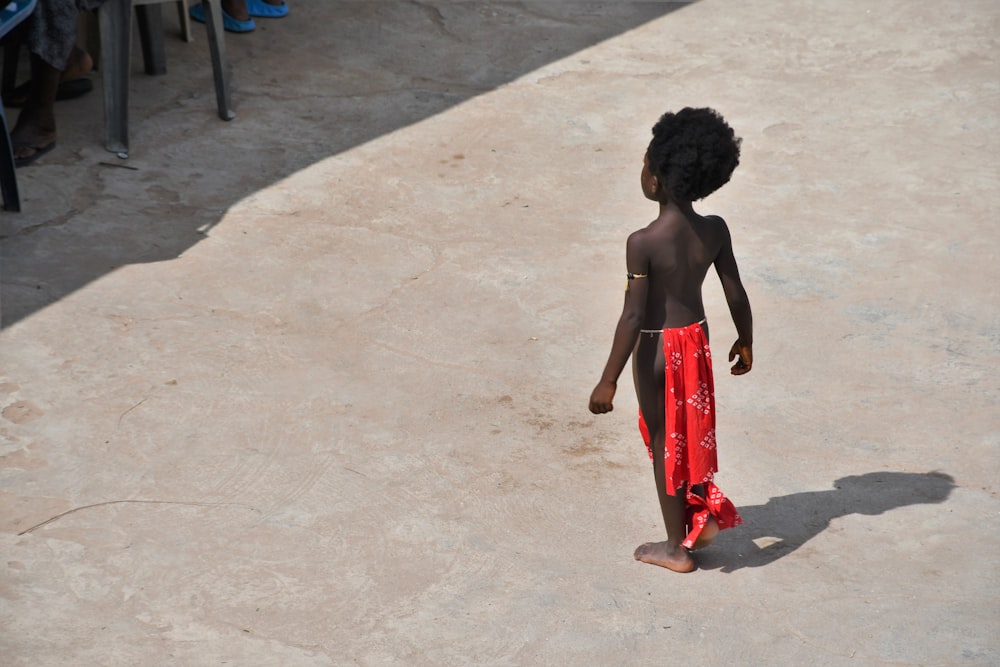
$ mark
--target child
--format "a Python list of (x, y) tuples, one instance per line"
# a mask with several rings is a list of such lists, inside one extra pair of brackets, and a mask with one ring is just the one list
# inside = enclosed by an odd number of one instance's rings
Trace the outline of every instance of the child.
[(660, 506), (667, 533), (667, 541), (643, 544), (634, 551), (635, 559), (685, 573), (696, 568), (688, 550), (708, 545), (719, 530), (742, 523), (733, 505), (712, 482), (717, 469), (714, 390), (708, 335), (701, 290), (707, 271), (713, 264), (721, 282), (738, 335), (729, 353), (729, 361), (738, 358), (730, 373), (738, 376), (750, 371), (752, 364), (752, 314), (739, 274), (727, 226), (719, 216), (701, 216), (692, 209), (692, 202), (708, 195), (727, 182), (739, 161), (740, 141), (722, 117), (712, 109), (686, 108), (677, 113), (665, 113), (652, 129), (653, 137), (646, 152), (641, 177), (643, 194), (659, 204), (659, 216), (646, 227), (629, 235), (626, 246), (627, 282), (624, 307), (616, 329), (610, 356), (600, 381), (591, 394), (589, 408), (595, 415), (610, 412), (618, 378), (631, 354), (634, 383), (640, 410), (639, 425), (653, 465)]

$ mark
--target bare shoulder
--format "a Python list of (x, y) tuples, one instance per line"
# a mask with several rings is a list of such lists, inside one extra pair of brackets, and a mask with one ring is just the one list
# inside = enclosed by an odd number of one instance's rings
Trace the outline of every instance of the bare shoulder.
[(721, 216), (715, 214), (711, 214), (702, 216), (706, 222), (720, 229), (724, 229), (728, 230), (728, 227), (725, 221)]
[(634, 231), (630, 234), (626, 243), (626, 262), (629, 273), (643, 274), (647, 274), (649, 270), (650, 259), (656, 242), (651, 238), (649, 228), (645, 228)]
[(649, 227), (645, 227), (634, 231), (627, 237), (627, 248), (634, 250), (641, 250), (653, 243), (653, 239), (651, 235), (651, 231)]
[(711, 233), (723, 243), (729, 240), (730, 234), (727, 223), (721, 216), (715, 214), (702, 216)]

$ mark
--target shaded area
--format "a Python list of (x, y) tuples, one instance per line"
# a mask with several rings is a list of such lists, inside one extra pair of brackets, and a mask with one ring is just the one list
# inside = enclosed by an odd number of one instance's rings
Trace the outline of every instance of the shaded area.
[[(692, 3), (688, 2), (594, 3), (410, 3), (338, 2), (297, 4), (287, 19), (260, 22), (257, 32), (247, 36), (227, 35), (237, 119), (227, 125), (214, 118), (211, 76), (200, 26), (195, 31), (202, 43), (189, 45), (167, 38), (168, 75), (150, 78), (140, 74), (141, 58), (134, 56), (130, 109), (132, 158), (126, 165), (99, 149), (103, 138), (99, 85), (92, 96), (56, 106), (60, 132), (59, 148), (42, 164), (20, 175), (26, 202), (22, 216), (0, 215), (3, 289), (0, 325), (8, 326), (123, 265), (174, 259), (197, 243), (235, 202), (309, 165), (437, 114), (546, 65)], [(87, 170), (93, 174), (83, 187), (67, 188), (77, 177), (61, 182), (60, 171)], [(318, 38), (314, 28), (308, 40), (296, 38), (303, 27), (327, 25)], [(229, 154), (200, 149), (220, 141), (232, 148)], [(209, 145), (198, 139), (208, 132), (214, 135)]]
[(732, 572), (745, 567), (758, 567), (767, 565), (795, 551), (827, 528), (833, 519), (853, 514), (877, 515), (908, 505), (945, 502), (956, 485), (952, 476), (938, 472), (925, 473), (874, 472), (845, 477), (835, 481), (833, 490), (798, 493), (772, 498), (766, 504), (738, 508), (745, 523), (737, 528), (722, 532), (711, 548), (697, 554), (699, 569), (719, 569), (723, 572)]

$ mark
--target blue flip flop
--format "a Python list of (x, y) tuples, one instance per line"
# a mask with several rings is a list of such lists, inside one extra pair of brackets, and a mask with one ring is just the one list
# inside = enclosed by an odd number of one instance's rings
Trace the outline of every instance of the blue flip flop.
[[(246, 21), (240, 21), (234, 18), (223, 10), (222, 13), (224, 30), (236, 33), (245, 33), (253, 31), (256, 26), (252, 18)], [(205, 23), (204, 6), (200, 3), (191, 7), (189, 12), (192, 19), (202, 23)]]
[(246, 4), (249, 15), (253, 17), (276, 18), (284, 17), (288, 15), (289, 9), (286, 3), (282, 0), (281, 5), (273, 5), (269, 4), (263, 0), (246, 0)]

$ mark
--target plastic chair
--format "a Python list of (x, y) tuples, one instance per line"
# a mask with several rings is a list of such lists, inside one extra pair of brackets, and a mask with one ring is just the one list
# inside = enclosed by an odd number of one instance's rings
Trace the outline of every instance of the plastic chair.
[[(21, 211), (16, 176), (16, 167), (13, 154), (13, 148), (2, 102), (0, 102), (0, 124), (2, 124), (2, 146), (0, 146), (0, 190), (2, 194), (3, 206), (5, 210), (17, 212)], [(27, 18), (34, 10), (37, 0), (17, 0), (4, 6), (0, 12), (0, 39), (4, 36)]]
[[(101, 38), (101, 59), (105, 112), (105, 147), (111, 152), (127, 154), (129, 146), (128, 135), (128, 101), (131, 47), (131, 27), (132, 7), (136, 7), (140, 28), (146, 72), (151, 73), (165, 73), (165, 60), (162, 43), (162, 32), (159, 28), (160, 6), (152, 7), (147, 12), (142, 5), (159, 5), (169, 0), (107, 0), (98, 10)], [(222, 120), (231, 120), (236, 116), (231, 105), (220, 0), (204, 0), (206, 27), (214, 77), (218, 114)], [(187, 3), (182, 1), (178, 3), (186, 39), (190, 39), (190, 25), (187, 21)]]

